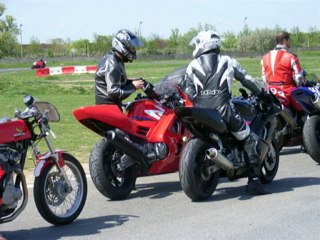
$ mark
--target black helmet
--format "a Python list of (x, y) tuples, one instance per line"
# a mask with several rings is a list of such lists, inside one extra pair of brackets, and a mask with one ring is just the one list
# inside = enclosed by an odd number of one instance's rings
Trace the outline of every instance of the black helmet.
[(134, 34), (131, 31), (127, 30), (121, 30), (113, 37), (112, 44), (112, 49), (118, 53), (123, 59), (123, 60), (127, 62), (127, 61), (132, 62), (135, 58), (136, 60), (136, 49), (142, 47), (143, 45), (142, 41)]

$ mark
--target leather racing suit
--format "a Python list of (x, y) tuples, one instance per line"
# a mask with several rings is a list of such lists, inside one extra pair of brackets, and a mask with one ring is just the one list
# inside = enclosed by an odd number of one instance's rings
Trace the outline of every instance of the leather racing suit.
[(234, 78), (241, 82), (243, 86), (251, 90), (253, 94), (258, 95), (262, 93), (262, 86), (242, 68), (239, 62), (232, 58), (231, 57), (214, 53), (207, 53), (209, 54), (204, 54), (193, 60), (188, 66), (186, 72), (185, 80), (183, 84), (184, 89), (189, 98), (193, 101), (196, 106), (210, 108), (218, 110), (229, 129), (238, 140), (243, 140), (250, 134), (250, 128), (246, 124), (244, 120), (236, 111), (231, 101), (232, 82)]
[(297, 112), (302, 110), (298, 103), (292, 98), (291, 93), (292, 91), (303, 84), (304, 84), (304, 80), (303, 71), (300, 65), (298, 57), (294, 54), (288, 51), (288, 48), (282, 45), (277, 45), (275, 49), (266, 54), (262, 57), (261, 64), (262, 79), (271, 87), (269, 88), (274, 88), (278, 91), (283, 92), (289, 102), (286, 106), (287, 108), (293, 107)]
[(117, 56), (113, 50), (110, 50), (99, 62), (95, 76), (95, 88), (96, 104), (117, 104), (121, 110), (121, 102), (132, 94), (136, 90), (132, 82), (128, 80), (126, 75), (124, 62)]
[(251, 168), (249, 175), (249, 182), (260, 178), (260, 172), (261, 168), (260, 163), (260, 146), (258, 138), (255, 134), (250, 131), (250, 127), (238, 113), (231, 101), (231, 94), (232, 82), (234, 78), (239, 81), (255, 95), (259, 95), (263, 93), (263, 89), (259, 82), (247, 73), (246, 70), (241, 67), (240, 63), (231, 57), (211, 52), (202, 55), (190, 62), (187, 68), (185, 78), (181, 85), (182, 88), (193, 102), (195, 106), (214, 109), (218, 111), (222, 117), (228, 128), (237, 139), (244, 142), (244, 149)]

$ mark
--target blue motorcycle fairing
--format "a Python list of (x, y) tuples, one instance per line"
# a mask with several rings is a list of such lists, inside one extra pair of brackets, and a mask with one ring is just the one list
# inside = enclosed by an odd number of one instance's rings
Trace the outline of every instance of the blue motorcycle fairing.
[(320, 94), (319, 89), (315, 87), (300, 87), (296, 89), (291, 93), (291, 94), (294, 99), (298, 102), (301, 107), (303, 111), (307, 112), (308, 114), (311, 113), (316, 110), (316, 108), (314, 104), (314, 102), (316, 99)]

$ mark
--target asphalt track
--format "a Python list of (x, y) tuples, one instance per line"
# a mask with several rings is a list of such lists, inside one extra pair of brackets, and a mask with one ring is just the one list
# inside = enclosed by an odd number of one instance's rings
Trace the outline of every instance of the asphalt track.
[[(220, 179), (220, 183), (211, 198), (203, 202), (191, 202), (181, 189), (177, 173), (139, 178), (135, 189), (127, 199), (120, 201), (110, 201), (104, 197), (95, 189), (89, 176), (88, 179), (89, 188), (87, 201), (83, 211), (75, 222), (69, 225), (56, 227), (51, 225), (41, 218), (35, 207), (31, 188), (29, 190), (29, 202), (25, 210), (17, 219), (12, 222), (0, 225), (0, 230), (9, 240), (40, 239), (52, 240), (57, 239), (93, 239), (117, 239), (121, 240), (126, 239), (134, 240), (143, 239), (180, 239), (241, 240), (298, 240), (302, 239), (311, 240), (318, 240), (320, 235), (320, 165), (315, 162), (306, 154), (300, 152), (298, 148), (285, 148), (281, 153), (279, 171), (274, 181), (266, 186), (274, 193), (264, 196), (250, 196), (245, 193), (246, 178), (231, 182), (226, 179)], [(32, 174), (28, 175), (30, 187), (33, 181)], [(88, 165), (84, 164), (85, 169), (88, 175)]]

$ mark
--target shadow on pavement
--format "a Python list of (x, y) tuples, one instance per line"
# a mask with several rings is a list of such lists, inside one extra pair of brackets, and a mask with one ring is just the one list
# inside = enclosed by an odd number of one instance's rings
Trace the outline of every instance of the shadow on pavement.
[[(320, 178), (314, 177), (298, 177), (294, 178), (287, 178), (275, 180), (271, 183), (264, 186), (269, 190), (274, 194), (280, 194), (284, 192), (288, 192), (298, 188), (315, 185), (320, 185)], [(253, 198), (257, 196), (248, 195), (245, 190), (245, 185), (234, 187), (229, 187), (219, 188), (219, 183), (217, 188), (213, 195), (206, 201), (220, 201), (232, 198), (239, 198), (239, 200), (245, 200)]]
[(148, 197), (151, 199), (158, 199), (167, 197), (177, 192), (182, 191), (181, 186), (179, 181), (177, 180), (178, 181), (167, 182), (153, 183), (147, 184), (149, 183), (143, 184), (137, 184), (136, 187), (136, 191), (132, 192), (128, 197), (129, 198), (144, 197)]
[(71, 224), (62, 226), (53, 226), (36, 228), (26, 230), (10, 231), (2, 231), (2, 233), (7, 239), (12, 240), (37, 240), (37, 239), (55, 240), (60, 239), (64, 237), (77, 237), (83, 236), (94, 235), (99, 234), (101, 230), (115, 227), (123, 225), (126, 222), (130, 220), (130, 218), (138, 218), (138, 216), (126, 215), (107, 215), (109, 216), (97, 217), (98, 218), (79, 219)]

